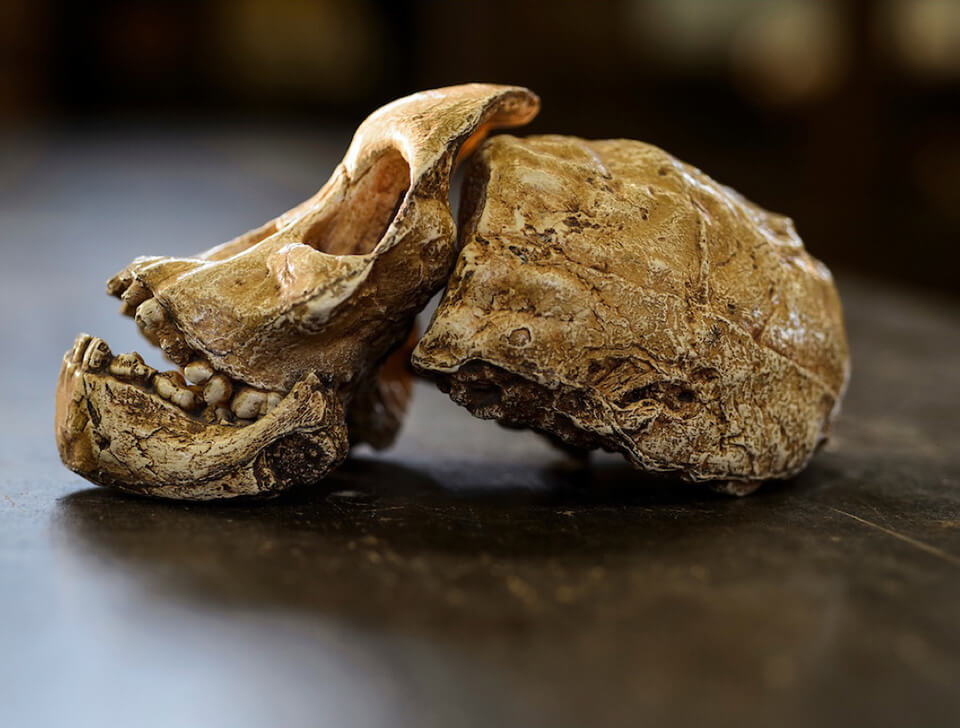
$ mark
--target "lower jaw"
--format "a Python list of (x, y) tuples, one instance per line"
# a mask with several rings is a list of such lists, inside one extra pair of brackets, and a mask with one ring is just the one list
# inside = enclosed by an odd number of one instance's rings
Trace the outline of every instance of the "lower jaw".
[[(124, 380), (115, 375), (117, 360), (101, 340), (81, 335), (64, 358), (57, 390), (56, 432), (61, 458), (68, 467), (95, 483), (151, 495), (198, 500), (272, 494), (291, 485), (318, 481), (343, 460), (348, 447), (342, 406), (336, 394), (324, 388), (314, 375), (308, 375), (287, 393), (256, 413), (256, 419), (231, 417), (214, 404), (186, 409), (174, 400), (190, 403), (186, 396), (176, 397), (178, 391), (194, 392), (190, 388), (171, 389), (157, 380), (160, 375), (147, 368)], [(293, 436), (305, 454), (292, 469), (275, 455), (286, 450), (282, 442)], [(173, 396), (165, 400), (158, 390), (173, 391)]]

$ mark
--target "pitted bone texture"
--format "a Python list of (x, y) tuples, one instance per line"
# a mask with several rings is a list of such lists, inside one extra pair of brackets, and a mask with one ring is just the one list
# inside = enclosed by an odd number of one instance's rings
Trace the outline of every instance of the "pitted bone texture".
[(537, 112), (540, 100), (522, 87), (469, 84), (415, 94), (382, 107), (361, 123), (342, 162), (316, 195), (266, 224), (217, 247), (188, 258), (139, 257), (108, 282), (108, 292), (122, 299), (122, 312), (132, 316), (147, 339), (183, 370), (157, 373), (135, 353), (114, 357), (104, 341), (82, 335), (64, 358), (57, 395), (56, 434), (60, 455), (69, 468), (97, 483), (171, 498), (206, 499), (271, 493), (296, 484), (316, 482), (342, 461), (350, 441), (386, 448), (398, 432), (411, 390), (404, 346), (418, 312), (444, 284), (457, 257), (457, 240), (448, 195), (453, 167), (492, 129), (526, 124)]
[(592, 141), (560, 136), (518, 138), (502, 135), (485, 142), (475, 157), (466, 177), (460, 234), (463, 248), (439, 308), (413, 354), (413, 364), (477, 416), (537, 430), (576, 449), (599, 448), (622, 452), (637, 468), (653, 473), (669, 473), (690, 481), (711, 481), (728, 492), (745, 493), (766, 479), (787, 477), (803, 468), (827, 434), (845, 388), (849, 365), (840, 301), (828, 269), (806, 252), (789, 219), (763, 210), (696, 169), (649, 144), (627, 140)]

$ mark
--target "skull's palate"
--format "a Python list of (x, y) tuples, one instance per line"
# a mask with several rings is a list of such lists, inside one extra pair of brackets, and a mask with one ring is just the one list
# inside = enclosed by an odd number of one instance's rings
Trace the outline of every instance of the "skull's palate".
[(363, 255), (372, 252), (386, 232), (400, 208), (410, 184), (410, 168), (403, 156), (396, 149), (390, 149), (382, 154), (355, 179), (348, 181), (345, 193), (339, 204), (333, 205), (323, 217), (312, 225), (304, 236), (303, 242), (319, 251), (333, 255)]

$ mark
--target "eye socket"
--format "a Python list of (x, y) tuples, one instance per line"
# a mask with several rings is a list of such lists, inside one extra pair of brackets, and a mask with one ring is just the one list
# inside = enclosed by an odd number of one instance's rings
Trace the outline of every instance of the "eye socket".
[(357, 179), (353, 180), (342, 201), (331, 208), (330, 213), (314, 223), (305, 233), (302, 242), (321, 252), (331, 255), (364, 255), (374, 250), (395, 217), (410, 186), (410, 166), (397, 149), (389, 149), (380, 155)]

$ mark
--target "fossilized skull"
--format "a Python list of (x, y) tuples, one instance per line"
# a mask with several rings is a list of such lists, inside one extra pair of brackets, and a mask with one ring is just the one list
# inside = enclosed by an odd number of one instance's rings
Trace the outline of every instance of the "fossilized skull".
[(489, 139), (474, 157), (465, 180), (460, 232), (463, 249), (434, 319), (413, 353), (413, 364), (477, 416), (534, 429), (571, 448), (602, 448), (623, 453), (636, 467), (652, 473), (672, 473), (690, 481), (712, 481), (734, 492), (748, 492), (765, 479), (787, 477), (802, 468), (826, 435), (847, 382), (849, 363), (840, 303), (828, 269), (806, 253), (790, 219), (766, 211), (654, 146), (632, 140), (590, 141), (556, 135), (519, 139), (505, 135)]
[(197, 256), (139, 258), (109, 282), (108, 292), (123, 299), (123, 309), (183, 372), (156, 373), (136, 353), (114, 357), (103, 341), (82, 335), (64, 359), (57, 396), (56, 435), (62, 459), (72, 469), (94, 482), (139, 492), (179, 498), (204, 499), (273, 492), (297, 482), (316, 482), (344, 458), (348, 445), (344, 411), (351, 426), (350, 439), (384, 446), (393, 438), (410, 388), (399, 373), (380, 369), (386, 358), (409, 336), (415, 315), (444, 283), (457, 256), (456, 234), (447, 196), (452, 169), (491, 129), (527, 123), (538, 111), (538, 98), (523, 88), (472, 84), (416, 94), (389, 104), (371, 115), (359, 128), (342, 163), (317, 195), (259, 228)]

